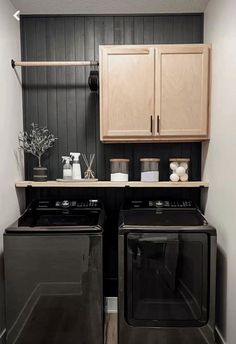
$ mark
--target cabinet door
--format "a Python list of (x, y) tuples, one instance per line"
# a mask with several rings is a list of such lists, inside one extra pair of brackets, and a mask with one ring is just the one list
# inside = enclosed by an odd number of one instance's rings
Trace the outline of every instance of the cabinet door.
[(156, 85), (155, 104), (157, 125), (155, 130), (157, 135), (173, 137), (207, 137), (208, 133), (208, 105), (209, 61), (209, 47), (205, 45), (165, 45), (156, 48)]
[(154, 58), (155, 52), (155, 48), (133, 46), (107, 47), (100, 47), (100, 104), (101, 126), (101, 140), (111, 140), (117, 138), (128, 138), (151, 137), (154, 132), (154, 73), (155, 63)]

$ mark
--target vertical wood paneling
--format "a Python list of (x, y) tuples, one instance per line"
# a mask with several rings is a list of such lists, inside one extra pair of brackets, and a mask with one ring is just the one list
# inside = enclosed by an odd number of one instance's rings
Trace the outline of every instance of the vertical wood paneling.
[[(104, 43), (108, 45), (109, 44), (114, 44), (114, 17), (103, 17), (104, 23)], [(96, 51), (98, 51), (98, 47), (99, 46), (95, 45)]]
[[(43, 127), (48, 125), (47, 122), (47, 75), (46, 68), (36, 69), (37, 96), (37, 108), (38, 118), (37, 123)], [(47, 56), (46, 49), (46, 22), (44, 18), (42, 18), (36, 22), (36, 26), (35, 30), (36, 36), (36, 53), (37, 59), (42, 60), (46, 60)], [(49, 160), (43, 157), (42, 163), (45, 167), (49, 168)]]
[[(37, 96), (38, 121), (38, 122), (40, 126), (47, 126), (47, 88), (45, 87), (47, 84), (46, 68), (45, 68), (36, 69)], [(42, 60), (46, 60), (46, 23), (44, 18), (43, 18), (36, 22), (36, 53), (37, 59)]]
[(134, 17), (124, 17), (124, 44), (134, 44)]
[(143, 44), (144, 42), (144, 17), (134, 17), (134, 44)]
[[(204, 16), (202, 15), (200, 16), (192, 16), (190, 17), (192, 22), (192, 28), (191, 32), (192, 38), (192, 42), (196, 43), (203, 42), (204, 38)], [(195, 29), (198, 28), (198, 30)]]
[(120, 45), (124, 44), (124, 29), (125, 31), (124, 22), (124, 18), (120, 16), (118, 17), (114, 17), (114, 44), (118, 44)]
[[(192, 35), (189, 35), (189, 33), (187, 31), (189, 27), (192, 27), (192, 21), (190, 16), (184, 16), (186, 17), (180, 16), (173, 18), (173, 24), (172, 22), (173, 30), (173, 38), (174, 42), (179, 43), (182, 41), (185, 43), (191, 43), (192, 41)], [(182, 35), (179, 34), (182, 33)]]
[[(47, 68), (47, 114), (48, 112), (47, 122), (49, 130), (53, 131), (56, 137), (58, 137), (58, 131), (57, 108), (57, 93), (56, 89), (57, 79), (56, 68), (54, 67), (52, 68)], [(46, 22), (46, 52), (47, 60), (56, 60), (56, 27), (55, 18), (49, 18)], [(59, 155), (58, 151), (57, 146), (52, 149), (50, 153), (49, 166), (49, 174), (52, 179), (56, 179), (58, 174), (59, 168)]]
[[(61, 156), (68, 154), (68, 136), (67, 119), (68, 113), (67, 115), (66, 92), (66, 78), (65, 67), (57, 67), (56, 70), (56, 81), (57, 103), (57, 120), (58, 138), (59, 138), (57, 142), (59, 162), (58, 160), (58, 170), (61, 171)], [(56, 20), (56, 33), (55, 56), (57, 60), (65, 60), (65, 18), (59, 17)]]
[[(76, 123), (75, 123), (77, 135), (76, 142), (76, 151), (86, 152), (86, 116), (85, 109), (86, 101), (85, 94), (86, 86), (85, 71), (85, 67), (77, 67), (75, 71), (75, 80), (76, 86), (75, 85), (76, 94)], [(75, 17), (75, 56), (76, 60), (85, 60), (85, 17)]]
[[(96, 94), (91, 92), (88, 86), (87, 82), (89, 75), (90, 70), (87, 67), (85, 70), (85, 78), (86, 86), (85, 93), (86, 103), (85, 101), (86, 107), (86, 111), (85, 115), (86, 121), (86, 133), (87, 155), (96, 151), (95, 141), (96, 133), (95, 113), (96, 105)], [(95, 17), (86, 17), (85, 20), (85, 60), (95, 60)]]
[[(95, 59), (98, 60), (99, 58), (99, 45), (106, 44), (114, 44), (114, 19), (111, 15), (111, 17), (95, 17)], [(99, 106), (99, 95), (95, 93), (93, 96), (96, 102), (95, 109), (95, 131), (96, 135), (95, 139), (96, 143), (96, 170), (97, 174), (100, 178), (105, 179), (104, 166), (104, 162), (101, 158), (104, 154), (104, 145), (100, 141), (100, 129)]]
[(152, 17), (144, 17), (144, 44), (153, 44), (154, 42), (154, 18)]
[(154, 19), (154, 43), (157, 44), (166, 44), (173, 43), (173, 29), (172, 25), (173, 19), (171, 16), (156, 16)]
[[(76, 75), (75, 71), (76, 67), (69, 67), (65, 69), (66, 77), (65, 83), (66, 91), (66, 100), (67, 122), (67, 151), (72, 152), (76, 151), (77, 147), (76, 140), (77, 142), (77, 137), (76, 114)], [(75, 19), (69, 17), (65, 19), (65, 60), (75, 60)]]
[(154, 43), (157, 44), (174, 43), (178, 44), (183, 43), (203, 43), (203, 16), (199, 15), (183, 15), (163, 16), (159, 15), (154, 17)]

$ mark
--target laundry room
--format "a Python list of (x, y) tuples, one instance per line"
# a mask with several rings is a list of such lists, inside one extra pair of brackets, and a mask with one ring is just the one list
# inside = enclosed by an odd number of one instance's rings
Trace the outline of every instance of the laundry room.
[(54, 1), (0, 0), (0, 154), (1, 158), (0, 181), (1, 230), (0, 251), (0, 344), (151, 344), (174, 344), (181, 341), (190, 344), (236, 344), (234, 317), (236, 310), (234, 237), (236, 188), (233, 176), (235, 165), (234, 153), (236, 149), (235, 94), (236, 71), (234, 57), (236, 42), (236, 28), (234, 22), (235, 0), (181, 0), (95, 1), (67, 0)]

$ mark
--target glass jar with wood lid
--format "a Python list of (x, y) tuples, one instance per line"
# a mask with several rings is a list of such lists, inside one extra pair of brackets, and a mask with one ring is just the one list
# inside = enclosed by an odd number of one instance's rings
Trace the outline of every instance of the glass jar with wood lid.
[(110, 180), (113, 181), (128, 181), (129, 177), (129, 159), (115, 158), (117, 159), (110, 159)]
[(159, 180), (159, 165), (160, 159), (158, 158), (142, 158), (140, 159), (141, 167), (141, 181), (148, 182), (158, 182)]
[(189, 179), (189, 169), (190, 159), (188, 158), (171, 158), (169, 159), (170, 175), (170, 180), (174, 182), (187, 182)]

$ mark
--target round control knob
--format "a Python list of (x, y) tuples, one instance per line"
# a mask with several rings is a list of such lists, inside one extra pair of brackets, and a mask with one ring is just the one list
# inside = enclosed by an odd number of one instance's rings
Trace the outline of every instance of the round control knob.
[(64, 208), (68, 208), (70, 206), (70, 202), (67, 200), (65, 200), (61, 202), (61, 206)]
[(156, 207), (162, 207), (163, 205), (163, 201), (156, 201)]

